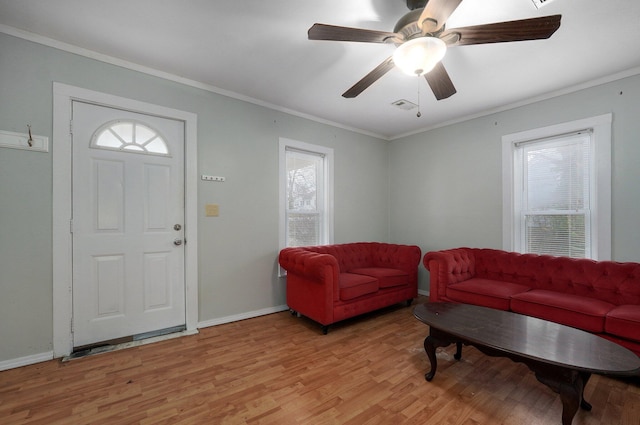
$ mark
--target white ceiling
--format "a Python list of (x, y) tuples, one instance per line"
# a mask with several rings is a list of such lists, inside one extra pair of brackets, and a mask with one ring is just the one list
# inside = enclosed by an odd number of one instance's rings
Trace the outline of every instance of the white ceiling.
[[(640, 2), (636, 0), (554, 0), (537, 10), (531, 0), (464, 0), (447, 22), (448, 28), (557, 14), (562, 14), (562, 22), (558, 31), (548, 40), (455, 47), (448, 50), (443, 62), (458, 92), (449, 99), (437, 101), (423, 78), (408, 77), (395, 68), (354, 99), (343, 99), (342, 93), (393, 53), (394, 45), (307, 40), (307, 30), (315, 22), (388, 31), (393, 31), (396, 21), (409, 10), (403, 0), (56, 0), (0, 0), (0, 31), (72, 50), (77, 47), (112, 57), (116, 63), (130, 63), (177, 76), (217, 92), (390, 139), (557, 93), (622, 76), (640, 73)], [(401, 98), (417, 103), (419, 91), (422, 117), (416, 117), (417, 110), (406, 111), (390, 105)]]

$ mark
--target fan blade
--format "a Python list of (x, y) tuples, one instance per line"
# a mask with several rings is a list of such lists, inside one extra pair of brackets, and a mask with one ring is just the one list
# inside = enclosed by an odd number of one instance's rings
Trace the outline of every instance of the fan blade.
[(395, 66), (392, 57), (389, 57), (344, 93), (342, 95), (343, 97), (348, 98), (353, 98), (357, 96), (389, 71)]
[(463, 0), (429, 0), (417, 22), (419, 27), (422, 29), (422, 34), (432, 33), (440, 30), (450, 16)]
[(446, 70), (441, 62), (438, 62), (431, 72), (424, 74), (426, 80), (434, 94), (437, 100), (445, 99), (451, 96), (457, 92)]
[(350, 41), (357, 42), (383, 43), (395, 41), (402, 42), (396, 33), (372, 30), (337, 26), (315, 23), (308, 31), (308, 39), (313, 40)]
[(560, 27), (561, 15), (550, 16), (520, 20), (510, 21), (491, 24), (472, 26), (445, 30), (440, 36), (449, 46), (507, 42), (543, 39), (547, 39)]

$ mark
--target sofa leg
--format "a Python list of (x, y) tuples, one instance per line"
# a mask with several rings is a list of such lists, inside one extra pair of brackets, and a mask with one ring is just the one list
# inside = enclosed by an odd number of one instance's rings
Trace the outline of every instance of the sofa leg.
[(407, 300), (406, 301), (406, 306), (409, 307), (410, 307), (413, 301), (413, 299), (409, 299)]
[(329, 325), (322, 325), (322, 331), (323, 335), (327, 335), (329, 327)]

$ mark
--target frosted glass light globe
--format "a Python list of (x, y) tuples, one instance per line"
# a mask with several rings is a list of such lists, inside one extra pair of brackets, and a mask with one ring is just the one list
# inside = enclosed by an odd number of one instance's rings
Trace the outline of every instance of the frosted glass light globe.
[(431, 71), (440, 60), (444, 57), (447, 47), (443, 41), (434, 37), (427, 36), (416, 38), (408, 41), (399, 46), (395, 51), (393, 55), (394, 64), (400, 68), (404, 73), (414, 76), (421, 76)]

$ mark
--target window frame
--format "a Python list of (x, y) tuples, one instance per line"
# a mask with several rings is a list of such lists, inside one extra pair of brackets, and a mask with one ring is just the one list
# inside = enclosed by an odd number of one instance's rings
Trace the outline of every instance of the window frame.
[(517, 185), (515, 179), (522, 176), (522, 170), (517, 168), (516, 161), (517, 145), (525, 142), (552, 138), (585, 130), (591, 130), (593, 163), (591, 195), (592, 207), (590, 217), (591, 239), (590, 258), (597, 260), (611, 260), (611, 135), (612, 113), (568, 122), (506, 135), (502, 136), (502, 160), (503, 200), (502, 211), (503, 233), (503, 249), (507, 251), (523, 251), (519, 245), (521, 232), (520, 211), (517, 205), (521, 199), (521, 194), (517, 191), (522, 188), (522, 184)]
[(332, 148), (312, 144), (284, 138), (280, 138), (279, 143), (279, 248), (282, 249), (286, 247), (287, 239), (287, 224), (286, 220), (287, 214), (287, 177), (286, 154), (288, 148), (295, 151), (302, 152), (307, 152), (314, 155), (318, 155), (323, 157), (323, 183), (324, 187), (323, 194), (323, 198), (324, 208), (323, 217), (322, 236), (323, 244), (333, 244), (334, 229), (333, 225), (334, 219), (333, 197), (334, 175), (334, 152)]

